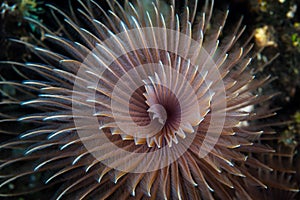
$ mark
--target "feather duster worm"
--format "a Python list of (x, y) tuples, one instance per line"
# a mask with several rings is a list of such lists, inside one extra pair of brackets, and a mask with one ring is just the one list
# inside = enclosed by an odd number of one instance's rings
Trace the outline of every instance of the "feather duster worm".
[[(248, 42), (238, 42), (244, 30), (240, 20), (230, 34), (221, 36), (228, 12), (215, 16), (211, 23), (213, 1), (206, 1), (202, 12), (198, 10), (198, 1), (192, 1), (185, 4), (182, 10), (172, 1), (168, 3), (159, 1), (148, 4), (138, 1), (131, 3), (126, 0), (123, 7), (116, 1), (106, 1), (109, 12), (92, 0), (82, 1), (78, 0), (79, 8), (75, 10), (71, 5), (70, 15), (52, 5), (47, 5), (57, 25), (57, 31), (31, 18), (26, 19), (41, 29), (43, 33), (43, 43), (37, 46), (20, 40), (12, 40), (25, 45), (43, 61), (39, 63), (21, 63), (9, 61), (3, 64), (12, 65), (24, 80), (22, 82), (2, 81), (0, 84), (12, 87), (23, 96), (16, 98), (2, 90), (5, 98), (1, 105), (9, 105), (13, 108), (21, 106), (26, 112), (17, 116), (2, 114), (1, 123), (21, 124), (26, 131), (18, 133), (18, 138), (1, 144), (0, 149), (6, 156), (1, 159), (1, 197), (8, 197), (21, 195), (59, 185), (59, 190), (50, 196), (57, 199), (234, 199), (254, 199), (247, 189), (259, 191), (268, 187), (263, 178), (250, 168), (270, 169), (264, 162), (249, 154), (275, 152), (270, 148), (261, 144), (260, 135), (269, 133), (256, 125), (259, 120), (274, 115), (274, 109), (261, 112), (253, 107), (267, 101), (275, 95), (257, 96), (256, 90), (271, 81), (270, 76), (256, 80), (255, 75), (256, 68), (250, 68), (252, 45)], [(12, 190), (10, 186), (28, 183), (35, 177), (40, 177), (41, 182)], [(2, 134), (13, 134), (3, 127)]]
[(253, 197), (259, 197), (259, 199), (296, 199), (297, 192), (299, 191), (295, 177), (296, 170), (293, 166), (293, 162), (295, 154), (295, 149), (296, 145), (292, 145), (288, 146), (282, 143), (280, 143), (276, 152), (268, 154), (263, 154), (258, 156), (258, 160), (259, 160), (263, 163), (269, 167), (269, 169), (265, 168), (257, 169), (259, 170), (253, 168), (248, 170), (252, 170), (256, 177), (259, 177), (261, 181), (268, 185), (268, 188), (264, 190), (257, 190), (257, 188), (252, 189), (250, 185), (249, 189), (249, 193)]

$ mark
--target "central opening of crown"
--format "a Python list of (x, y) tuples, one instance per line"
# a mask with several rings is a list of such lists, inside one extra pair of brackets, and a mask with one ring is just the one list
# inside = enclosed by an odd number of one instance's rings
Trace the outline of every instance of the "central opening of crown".
[[(117, 82), (113, 88), (111, 100), (112, 118), (109, 118), (107, 124), (101, 126), (106, 127), (110, 126), (111, 132), (114, 135), (119, 134), (123, 140), (133, 140), (136, 145), (142, 145), (146, 144), (150, 147), (158, 147), (171, 146), (178, 143), (185, 138), (187, 134), (195, 133), (199, 124), (203, 120), (203, 116), (207, 113), (198, 108), (198, 94), (201, 98), (203, 89), (201, 85), (193, 85), (193, 80), (200, 79), (201, 76), (188, 60), (183, 60), (178, 56), (175, 63), (171, 63), (172, 57), (168, 54), (169, 59), (168, 63), (160, 61), (135, 67), (128, 71), (118, 79), (113, 80)], [(111, 85), (110, 81), (102, 84)], [(191, 76), (190, 80), (185, 78), (185, 76)], [(209, 99), (206, 100), (207, 104), (209, 105)], [(117, 77), (114, 73), (112, 77)], [(196, 90), (192, 89), (196, 86)], [(120, 71), (115, 71), (116, 74)], [(124, 64), (124, 71), (126, 66)]]
[(149, 136), (149, 138), (145, 138), (149, 146), (154, 146), (155, 144), (159, 147), (172, 144), (172, 141), (177, 143), (176, 135), (178, 131), (180, 125), (181, 115), (181, 111), (180, 104), (177, 98), (173, 92), (162, 84), (150, 83), (144, 85), (136, 90), (131, 97), (129, 109), (131, 117), (136, 124), (141, 127), (149, 125), (151, 121), (156, 120), (160, 123), (161, 127), (160, 131), (154, 134)]
[(158, 119), (159, 123), (163, 124), (161, 125), (165, 125), (165, 124), (168, 118), (168, 114), (166, 110), (162, 105), (158, 104), (154, 104), (153, 106), (152, 104), (148, 110), (150, 117), (153, 120)]

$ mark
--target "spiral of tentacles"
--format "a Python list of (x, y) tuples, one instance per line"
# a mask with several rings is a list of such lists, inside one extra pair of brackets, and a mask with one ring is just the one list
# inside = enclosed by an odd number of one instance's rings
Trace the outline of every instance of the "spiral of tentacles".
[[(48, 5), (54, 19), (58, 24), (58, 33), (38, 21), (28, 18), (29, 22), (37, 25), (44, 33), (45, 45), (38, 46), (19, 40), (12, 40), (25, 45), (41, 58), (42, 63), (21, 63), (9, 61), (3, 63), (13, 65), (24, 80), (20, 83), (2, 80), (1, 85), (10, 85), (23, 93), (26, 101), (15, 98), (2, 91), (8, 101), (2, 104), (19, 104), (23, 107), (33, 107), (34, 111), (22, 116), (13, 116), (5, 115), (1, 122), (28, 123), (33, 126), (18, 134), (18, 138), (0, 145), (0, 151), (11, 151), (11, 157), (1, 159), (1, 196), (14, 196), (29, 193), (25, 188), (10, 192), (9, 186), (14, 183), (22, 182), (33, 176), (42, 176), (42, 182), (34, 187), (36, 191), (59, 184), (59, 190), (53, 195), (58, 199), (131, 199), (211, 199), (215, 198), (230, 199), (248, 197), (247, 188), (266, 188), (267, 186), (256, 173), (247, 169), (256, 167), (270, 169), (263, 162), (247, 154), (274, 152), (273, 150), (260, 144), (260, 135), (268, 133), (259, 126), (250, 126), (260, 119), (272, 116), (274, 111), (270, 110), (262, 112), (253, 109), (254, 106), (270, 99), (273, 95), (261, 96), (255, 95), (255, 90), (270, 81), (270, 77), (256, 79), (250, 67), (252, 45), (247, 42), (238, 43), (244, 29), (239, 21), (229, 35), (224, 37), (219, 41), (228, 13), (228, 11), (215, 17), (215, 22), (209, 25), (212, 14), (213, 1), (206, 1), (202, 13), (197, 10), (197, 2), (187, 2), (180, 14), (173, 0), (170, 4), (161, 0), (148, 6), (139, 1), (132, 3), (126, 1), (123, 7), (116, 1), (107, 1), (110, 10), (106, 12), (99, 4), (92, 0), (77, 1), (81, 7), (76, 11), (72, 8), (69, 15), (52, 5)], [(10, 169), (18, 169), (18, 173), (11, 173)], [(24, 69), (32, 71), (32, 74), (24, 73)], [(45, 44), (54, 46), (53, 50)], [(25, 163), (24, 168), (18, 166)]]
[[(208, 132), (202, 136), (210, 139), (203, 139), (198, 145), (198, 156), (203, 157), (212, 149), (222, 131), (222, 127), (225, 121), (225, 89), (216, 65), (199, 42), (182, 33), (178, 30), (154, 27), (141, 28), (137, 23), (135, 29), (124, 31), (110, 38), (99, 45), (90, 53), (79, 67), (73, 90), (73, 113), (76, 117), (74, 121), (77, 127), (84, 127), (88, 123), (98, 125), (94, 127), (94, 134), (100, 130), (97, 139), (94, 135), (92, 144), (87, 140), (83, 140), (84, 145), (94, 156), (98, 160), (110, 167), (122, 171), (139, 173), (159, 170), (171, 164), (184, 154), (191, 145), (199, 131)], [(200, 124), (209, 112), (213, 120), (219, 121), (218, 126), (213, 125), (203, 128)], [(86, 107), (76, 103), (78, 98), (78, 93), (85, 93), (88, 104)], [(88, 131), (82, 128), (78, 132), (82, 139), (91, 137), (91, 126)], [(217, 92), (219, 96), (218, 106), (212, 102), (212, 98)], [(189, 57), (190, 51), (194, 53), (193, 57)], [(189, 47), (182, 49), (183, 44)], [(115, 44), (112, 49), (107, 47)], [(86, 80), (84, 86), (81, 80)], [(82, 118), (83, 115), (91, 116)]]

